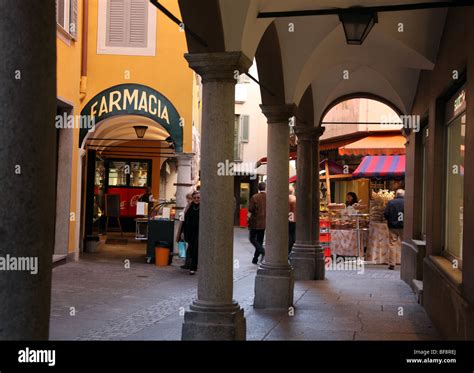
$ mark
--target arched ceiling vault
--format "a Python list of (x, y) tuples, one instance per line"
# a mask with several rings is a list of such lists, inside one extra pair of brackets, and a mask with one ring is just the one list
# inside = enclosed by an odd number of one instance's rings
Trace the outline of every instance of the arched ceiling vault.
[[(138, 140), (133, 126), (138, 125), (144, 125), (148, 127), (144, 137), (147, 140), (164, 140), (170, 135), (164, 128), (154, 121), (146, 117), (131, 115), (125, 115), (121, 116), (117, 116), (106, 119), (98, 123), (94, 132), (89, 133), (86, 139), (88, 144), (99, 147), (108, 145), (117, 146), (128, 142), (131, 140)], [(153, 142), (143, 142), (142, 146), (163, 146), (163, 143)], [(98, 139), (100, 140), (88, 141), (93, 139)]]
[[(257, 49), (267, 29), (273, 27), (278, 39), (281, 58), (281, 78), (284, 88), (285, 103), (298, 105), (308, 86), (312, 86), (315, 120), (319, 119), (329, 103), (340, 97), (356, 92), (365, 92), (382, 97), (407, 113), (411, 110), (420, 71), (434, 68), (447, 11), (445, 8), (379, 13), (377, 23), (361, 46), (347, 45), (342, 26), (337, 15), (283, 18), (257, 18), (258, 12), (289, 11), (310, 9), (343, 8), (354, 6), (374, 6), (420, 2), (420, 0), (291, 0), (204, 0), (205, 4), (195, 7), (195, 0), (179, 0), (184, 22), (193, 26), (200, 35), (212, 39), (208, 51), (241, 51), (251, 60), (258, 54)], [(265, 74), (266, 69), (275, 70), (271, 65), (276, 63), (275, 58), (261, 58), (257, 58), (260, 82), (266, 86), (272, 86), (272, 80), (276, 79), (274, 72)], [(191, 52), (203, 52), (207, 49), (199, 48), (187, 42)], [(349, 71), (349, 79), (344, 79), (345, 71)], [(207, 6), (206, 11), (196, 10)]]
[(256, 59), (259, 78), (262, 85), (260, 91), (261, 91), (262, 103), (264, 105), (280, 105), (285, 104), (285, 90), (283, 76), (283, 70), (279, 38), (274, 22), (266, 30), (258, 46), (255, 57)]

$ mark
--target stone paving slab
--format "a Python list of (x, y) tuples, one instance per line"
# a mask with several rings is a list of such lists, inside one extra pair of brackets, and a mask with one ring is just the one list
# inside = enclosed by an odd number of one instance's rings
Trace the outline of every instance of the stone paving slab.
[[(247, 340), (423, 340), (439, 338), (423, 308), (418, 304), (410, 288), (400, 280), (399, 270), (390, 271), (384, 266), (367, 266), (362, 274), (352, 271), (327, 271), (327, 278), (323, 281), (299, 281), (295, 283), (294, 310), (285, 311), (259, 310), (253, 309), (254, 286), (257, 267), (251, 263), (254, 249), (248, 241), (248, 230), (236, 229), (234, 237), (234, 297), (244, 310), (247, 322)], [(87, 255), (80, 262), (72, 262), (53, 268), (53, 281), (51, 325), (50, 339), (91, 340), (180, 340), (184, 312), (196, 296), (197, 276), (190, 276), (187, 272), (175, 266), (157, 268), (143, 263), (143, 243), (136, 246), (122, 247), (111, 255), (109, 251), (101, 255)], [(123, 265), (124, 258), (130, 258), (130, 269), (125, 269)], [(71, 305), (76, 308), (76, 316), (69, 315)], [(401, 306), (403, 310), (403, 316), (399, 316)]]
[(291, 323), (287, 324), (283, 323), (278, 325), (264, 340), (286, 340), (290, 341), (301, 340), (354, 340), (354, 332), (342, 330), (324, 330), (315, 328), (311, 325), (307, 325), (307, 323)]
[(370, 333), (366, 332), (356, 332), (354, 336), (354, 340), (367, 341), (414, 341), (418, 340), (422, 341), (437, 340), (437, 336), (432, 334), (407, 333), (390, 333), (374, 332)]

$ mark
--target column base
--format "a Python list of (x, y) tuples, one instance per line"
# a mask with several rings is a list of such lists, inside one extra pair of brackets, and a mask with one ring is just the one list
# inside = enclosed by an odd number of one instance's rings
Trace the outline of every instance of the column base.
[(295, 244), (289, 258), (294, 269), (294, 276), (296, 280), (325, 280), (325, 264), (324, 249), (319, 245), (312, 245), (296, 243)]
[(290, 257), (291, 266), (293, 267), (294, 271), (294, 276), (295, 280), (313, 280), (316, 278), (317, 266), (317, 257), (316, 252), (317, 246), (313, 244), (303, 244), (298, 242), (294, 244)]
[(210, 303), (203, 301), (197, 300), (192, 303), (189, 310), (184, 314), (184, 322), (182, 328), (182, 340), (246, 340), (246, 320), (244, 316), (244, 312), (236, 302), (229, 305), (217, 305), (214, 303)]
[(325, 271), (326, 265), (324, 253), (324, 249), (320, 245), (316, 245), (316, 268), (314, 280), (324, 280), (325, 278)]
[(255, 281), (255, 287), (254, 308), (261, 309), (287, 309), (293, 306), (293, 300), (294, 282), (293, 269), (290, 265), (273, 266), (269, 264), (263, 263), (258, 270)]

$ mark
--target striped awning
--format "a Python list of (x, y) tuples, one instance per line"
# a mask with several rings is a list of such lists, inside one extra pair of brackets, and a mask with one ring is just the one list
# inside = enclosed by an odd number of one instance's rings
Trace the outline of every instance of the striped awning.
[(398, 156), (365, 156), (360, 164), (353, 174), (353, 178), (397, 178), (404, 177), (405, 173), (405, 165), (406, 159), (404, 155)]

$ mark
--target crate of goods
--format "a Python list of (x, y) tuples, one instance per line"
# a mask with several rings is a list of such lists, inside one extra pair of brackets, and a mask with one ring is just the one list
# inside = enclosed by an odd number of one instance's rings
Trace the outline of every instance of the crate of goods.
[(319, 238), (320, 244), (322, 247), (324, 251), (324, 255), (325, 257), (329, 257), (331, 255), (330, 248), (331, 235), (330, 232), (330, 221), (328, 220), (320, 220), (320, 233)]

